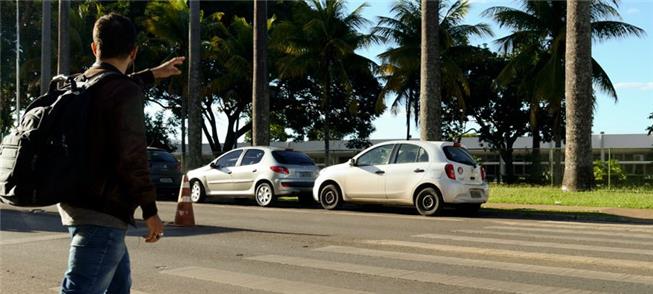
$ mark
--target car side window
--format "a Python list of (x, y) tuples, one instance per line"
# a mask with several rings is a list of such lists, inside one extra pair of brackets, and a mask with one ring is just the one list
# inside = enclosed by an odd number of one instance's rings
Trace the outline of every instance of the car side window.
[(416, 162), (421, 148), (418, 146), (410, 144), (401, 144), (397, 152), (396, 158), (394, 162), (394, 163), (398, 164), (405, 163), (412, 163)]
[(257, 149), (251, 149), (246, 151), (244, 155), (240, 165), (243, 166), (258, 164), (261, 161), (264, 154), (264, 151)]
[(380, 165), (387, 164), (392, 153), (394, 145), (390, 144), (391, 145), (385, 145), (377, 147), (369, 151), (357, 159), (357, 165), (363, 166), (376, 165)]
[(429, 162), (429, 158), (428, 154), (426, 150), (422, 148), (420, 148), (419, 153), (417, 160), (417, 162)]
[(242, 152), (242, 150), (235, 150), (226, 154), (219, 159), (215, 164), (223, 168), (227, 167), (231, 167), (235, 166)]

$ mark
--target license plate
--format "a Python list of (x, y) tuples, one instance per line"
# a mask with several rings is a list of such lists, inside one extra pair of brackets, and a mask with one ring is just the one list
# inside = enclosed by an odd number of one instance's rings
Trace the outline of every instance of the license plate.
[(483, 193), (481, 191), (475, 190), (471, 190), (470, 192), (471, 198), (482, 198)]
[(160, 178), (160, 182), (163, 183), (173, 183), (173, 179), (171, 178)]
[(311, 172), (300, 172), (299, 175), (301, 177), (312, 177), (313, 173)]

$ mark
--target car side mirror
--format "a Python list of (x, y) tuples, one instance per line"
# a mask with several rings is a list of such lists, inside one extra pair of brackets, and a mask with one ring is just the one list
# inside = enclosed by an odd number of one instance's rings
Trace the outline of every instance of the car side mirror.
[(352, 157), (349, 161), (349, 165), (352, 166), (357, 166), (357, 160), (353, 158)]
[(215, 162), (211, 162), (210, 165), (211, 168), (215, 168), (218, 169), (221, 167)]

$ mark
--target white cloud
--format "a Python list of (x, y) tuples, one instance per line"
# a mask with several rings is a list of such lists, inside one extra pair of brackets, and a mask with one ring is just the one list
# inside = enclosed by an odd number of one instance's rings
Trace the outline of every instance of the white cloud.
[(618, 89), (632, 89), (645, 91), (649, 91), (653, 90), (653, 82), (621, 82), (615, 84), (615, 88)]

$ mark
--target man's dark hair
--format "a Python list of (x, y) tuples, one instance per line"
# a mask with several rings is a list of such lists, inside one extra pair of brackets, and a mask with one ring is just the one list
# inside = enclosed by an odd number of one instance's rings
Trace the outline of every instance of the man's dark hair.
[(93, 33), (93, 40), (97, 45), (100, 52), (100, 58), (112, 58), (116, 57), (121, 58), (127, 57), (136, 46), (136, 38), (137, 34), (136, 27), (129, 18), (116, 13), (112, 13), (101, 17), (95, 22)]

